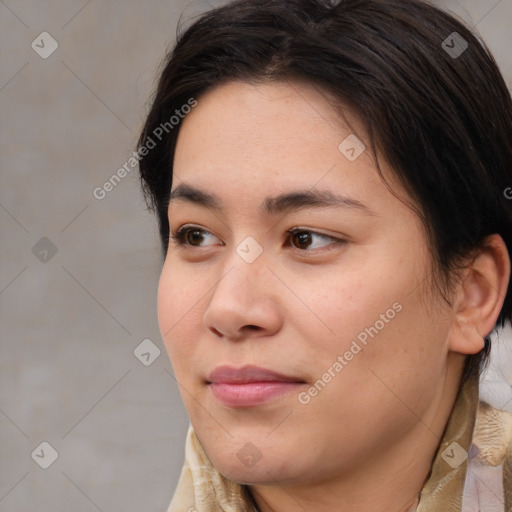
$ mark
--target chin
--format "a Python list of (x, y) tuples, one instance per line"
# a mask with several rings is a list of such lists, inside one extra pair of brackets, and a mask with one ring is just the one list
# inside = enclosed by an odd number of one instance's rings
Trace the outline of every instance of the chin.
[(229, 467), (228, 466), (227, 471), (222, 471), (221, 468), (216, 468), (220, 473), (228, 479), (239, 484), (252, 485), (266, 485), (275, 484), (276, 480), (280, 481), (281, 479), (279, 475), (275, 475), (267, 471), (265, 466), (258, 468), (245, 469)]
[(259, 485), (275, 485), (276, 481), (283, 482), (292, 482), (300, 479), (300, 473), (306, 469), (297, 465), (296, 455), (278, 452), (274, 447), (265, 447), (259, 450), (253, 443), (245, 443), (239, 448), (238, 443), (232, 444), (224, 450), (215, 449), (209, 456), (212, 463), (221, 474), (230, 480), (240, 484)]

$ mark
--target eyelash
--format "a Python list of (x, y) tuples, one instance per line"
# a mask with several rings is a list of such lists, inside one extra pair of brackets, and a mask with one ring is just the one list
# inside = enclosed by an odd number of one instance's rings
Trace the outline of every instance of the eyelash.
[[(187, 234), (191, 231), (197, 231), (206, 234), (213, 234), (201, 228), (192, 226), (182, 226), (174, 233), (170, 233), (169, 238), (172, 243), (183, 248), (191, 248), (200, 249), (202, 247), (190, 245), (186, 240)], [(300, 228), (293, 228), (287, 231), (288, 236), (287, 241), (291, 240), (292, 236), (298, 233), (307, 233), (331, 240), (336, 245), (344, 245), (347, 241), (341, 238), (338, 238), (308, 229)], [(329, 246), (315, 249), (314, 250), (294, 248), (301, 253), (322, 252), (329, 250)]]

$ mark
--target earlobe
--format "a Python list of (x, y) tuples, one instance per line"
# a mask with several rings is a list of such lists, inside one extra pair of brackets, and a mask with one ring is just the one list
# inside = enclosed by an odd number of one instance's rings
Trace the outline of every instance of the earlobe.
[(510, 258), (505, 244), (501, 236), (494, 234), (488, 236), (472, 261), (464, 270), (464, 277), (458, 285), (457, 296), (454, 306), (454, 317), (449, 339), (449, 346), (450, 350), (464, 354), (476, 354), (484, 348), (484, 338), (493, 330), (505, 299), (510, 275)]

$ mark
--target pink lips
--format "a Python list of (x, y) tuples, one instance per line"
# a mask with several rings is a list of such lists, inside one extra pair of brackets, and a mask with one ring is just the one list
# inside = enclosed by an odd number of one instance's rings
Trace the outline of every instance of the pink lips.
[(266, 369), (249, 365), (238, 369), (226, 366), (221, 366), (215, 369), (208, 377), (208, 382), (215, 397), (226, 405), (234, 407), (246, 407), (260, 404), (293, 390), (305, 382), (297, 378), (286, 376)]

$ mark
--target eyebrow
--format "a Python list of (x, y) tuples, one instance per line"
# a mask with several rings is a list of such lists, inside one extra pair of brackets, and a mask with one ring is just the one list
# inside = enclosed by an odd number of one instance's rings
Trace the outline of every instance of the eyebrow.
[[(298, 190), (285, 193), (272, 197), (267, 197), (260, 206), (260, 211), (265, 214), (274, 215), (287, 213), (313, 207), (322, 208), (331, 207), (352, 209), (357, 210), (365, 214), (375, 216), (375, 213), (362, 203), (356, 199), (341, 195), (338, 195), (328, 190), (318, 190)], [(214, 194), (202, 190), (188, 184), (182, 183), (171, 192), (169, 200), (169, 206), (173, 201), (181, 200), (221, 212), (224, 208), (221, 199)]]

